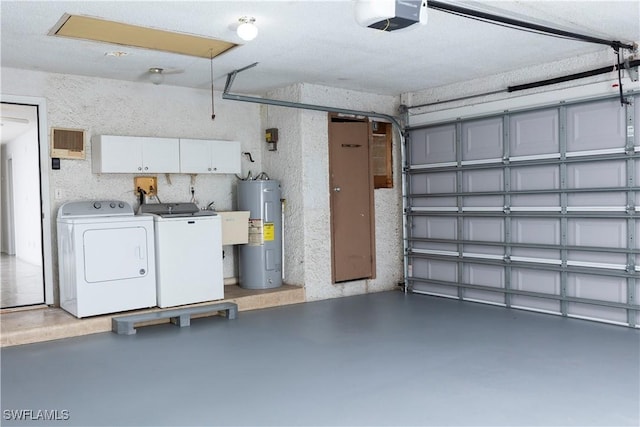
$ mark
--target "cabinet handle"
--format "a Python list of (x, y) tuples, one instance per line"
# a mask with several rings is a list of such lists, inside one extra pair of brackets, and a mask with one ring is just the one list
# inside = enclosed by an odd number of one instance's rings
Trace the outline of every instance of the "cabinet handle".
[(208, 167), (208, 171), (211, 171), (213, 169), (209, 168)]
[(146, 170), (148, 170), (148, 167), (143, 168)]
[(138, 170), (141, 171), (142, 169), (142, 167), (138, 167)]
[(217, 171), (217, 168), (213, 168), (214, 171)]

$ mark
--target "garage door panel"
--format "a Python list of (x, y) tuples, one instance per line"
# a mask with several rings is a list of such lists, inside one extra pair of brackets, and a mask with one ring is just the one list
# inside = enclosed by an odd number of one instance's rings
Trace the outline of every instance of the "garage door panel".
[(530, 195), (511, 195), (511, 206), (514, 208), (540, 208), (549, 211), (557, 211), (561, 209), (559, 207), (560, 203), (560, 199), (559, 195), (549, 194), (534, 194)]
[(443, 243), (431, 242), (415, 242), (411, 245), (413, 250), (418, 253), (423, 253), (426, 251), (433, 253), (445, 252), (453, 255), (458, 253), (458, 245), (456, 244)]
[(515, 167), (511, 169), (511, 181), (512, 189), (516, 191), (534, 190), (557, 189), (559, 188), (560, 178), (560, 173), (559, 166), (553, 165), (555, 166), (541, 166)]
[(503, 153), (503, 123), (502, 118), (489, 119), (464, 123), (462, 127), (462, 161), (473, 160), (481, 160), (501, 158)]
[(625, 111), (617, 100), (609, 100), (574, 106), (567, 108), (567, 151), (571, 152), (591, 150), (598, 150), (614, 148), (624, 148), (626, 141)]
[(456, 191), (456, 172), (442, 172), (440, 173), (424, 173), (412, 175), (410, 178), (410, 183), (413, 194), (424, 194), (429, 193), (433, 194), (444, 193), (451, 193)]
[(512, 307), (545, 311), (545, 312), (560, 313), (560, 302), (550, 299), (516, 295), (511, 296), (511, 303)]
[(567, 259), (570, 264), (575, 262), (584, 263), (589, 263), (597, 265), (600, 265), (600, 268), (618, 269), (625, 269), (627, 256), (624, 254), (598, 252), (576, 251), (567, 251)]
[(570, 274), (567, 281), (567, 295), (573, 297), (623, 303), (627, 302), (627, 286), (626, 279), (621, 277), (611, 277), (594, 275), (576, 274)]
[(434, 295), (437, 295), (453, 297), (458, 297), (456, 288), (450, 286), (416, 282), (413, 287), (414, 290), (418, 292), (422, 292)]
[(627, 315), (625, 310), (616, 308), (588, 304), (574, 303), (567, 303), (567, 311), (568, 315), (578, 317), (611, 322), (622, 323), (627, 323)]
[[(480, 285), (500, 288), (504, 288), (505, 275), (503, 267), (489, 265), (475, 264), (465, 264), (463, 267), (463, 281), (469, 284)], [(464, 298), (478, 301), (482, 301), (496, 303), (504, 303), (504, 293), (486, 291), (466, 288), (464, 292)]]
[(469, 244), (465, 244), (463, 247), (463, 252), (466, 257), (484, 259), (484, 258), (498, 260), (503, 258), (504, 250), (502, 247), (498, 246), (481, 245)]
[(463, 281), (466, 283), (471, 284), (488, 286), (500, 288), (504, 288), (505, 276), (504, 268), (500, 266), (477, 264), (471, 264), (467, 263), (463, 265)]
[(427, 193), (427, 181), (431, 174), (418, 174), (409, 176), (408, 182), (411, 188), (412, 194), (420, 194)]
[(414, 276), (417, 277), (442, 281), (446, 281), (457, 282), (457, 263), (445, 261), (425, 259), (415, 259), (412, 267)]
[[(457, 185), (456, 172), (443, 172), (441, 173), (434, 173), (422, 175), (420, 176), (424, 178), (424, 186), (418, 185), (417, 186), (416, 192), (421, 193), (439, 194), (440, 193), (451, 193), (456, 192)], [(419, 184), (417, 182), (411, 185)]]
[(493, 242), (499, 242), (504, 240), (504, 222), (502, 218), (465, 218), (464, 223), (464, 234), (463, 238), (466, 240), (484, 241)]
[(447, 217), (430, 217), (426, 216), (424, 217), (415, 217), (413, 220), (413, 228), (417, 237), (436, 239), (457, 239), (457, 221), (455, 218)]
[(463, 198), (462, 206), (468, 208), (482, 207), (491, 208), (500, 208), (501, 211), (504, 204), (502, 196), (469, 196)]
[(538, 218), (514, 218), (512, 221), (512, 238), (514, 242), (521, 243), (545, 244), (556, 245), (560, 244), (560, 219)]
[(416, 197), (412, 199), (412, 207), (422, 208), (426, 207), (435, 208), (445, 208), (449, 207), (449, 208), (457, 206), (457, 199), (454, 197)]
[(505, 298), (503, 293), (471, 289), (465, 289), (463, 300), (479, 302), (484, 302), (503, 305), (505, 304), (504, 300)]
[(560, 288), (561, 278), (559, 272), (541, 270), (517, 268), (512, 268), (512, 288), (524, 291), (541, 293), (553, 295), (560, 295)]
[(567, 204), (569, 208), (574, 207), (603, 207), (618, 208), (618, 210), (626, 206), (627, 195), (623, 192), (616, 192), (604, 193), (598, 192), (600, 193), (583, 193), (569, 194), (567, 197)]
[(559, 152), (558, 109), (554, 109), (521, 114), (512, 116), (510, 120), (510, 156), (522, 156), (555, 153)]
[(469, 192), (496, 191), (502, 191), (504, 182), (503, 173), (502, 169), (490, 169), (486, 170), (482, 170), (463, 172), (463, 192)]
[(412, 236), (418, 238), (424, 238), (427, 236), (428, 224), (427, 226), (428, 217), (413, 217), (411, 223), (411, 228)]
[(541, 262), (547, 264), (559, 264), (560, 256), (560, 250), (542, 249), (524, 248), (514, 247), (511, 251), (511, 257), (513, 261)]
[(615, 187), (624, 187), (626, 180), (626, 166), (624, 161), (603, 161), (599, 162), (571, 164), (567, 166), (567, 178), (569, 188), (583, 189), (590, 188)]
[(441, 163), (446, 162), (451, 162), (456, 160), (455, 125), (447, 125), (429, 129), (419, 130), (411, 133), (411, 142), (410, 153), (412, 165)]
[(626, 220), (622, 219), (592, 219), (583, 218), (579, 219), (568, 219), (568, 244), (574, 246), (590, 246), (601, 247), (626, 248)]

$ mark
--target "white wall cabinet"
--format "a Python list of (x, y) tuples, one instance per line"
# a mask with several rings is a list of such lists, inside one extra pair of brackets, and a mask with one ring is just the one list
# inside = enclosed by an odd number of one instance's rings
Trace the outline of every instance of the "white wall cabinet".
[(193, 174), (202, 173), (230, 173), (237, 174), (241, 173), (241, 148), (240, 143), (236, 141), (216, 140), (180, 139), (180, 172)]
[(92, 165), (94, 173), (180, 173), (180, 146), (179, 139), (173, 138), (139, 137), (125, 136), (99, 135), (92, 138)]

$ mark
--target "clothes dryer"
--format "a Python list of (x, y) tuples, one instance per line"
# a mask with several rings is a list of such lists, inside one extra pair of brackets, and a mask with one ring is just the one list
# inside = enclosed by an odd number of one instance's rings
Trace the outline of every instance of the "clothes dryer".
[(61, 307), (78, 318), (102, 314), (156, 306), (156, 287), (154, 234), (153, 219), (147, 216), (136, 216), (130, 204), (122, 201), (106, 200), (108, 201), (81, 201), (65, 203), (60, 207), (57, 218), (60, 302)]

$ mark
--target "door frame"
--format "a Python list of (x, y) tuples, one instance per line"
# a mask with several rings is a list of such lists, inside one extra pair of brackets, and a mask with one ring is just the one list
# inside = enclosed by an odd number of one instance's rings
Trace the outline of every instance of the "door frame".
[(7, 182), (6, 187), (9, 192), (5, 197), (7, 205), (6, 214), (7, 216), (6, 221), (8, 225), (6, 230), (7, 238), (7, 255), (16, 255), (15, 242), (15, 216), (13, 182), (13, 158), (7, 158), (7, 167), (6, 174)]
[(42, 243), (43, 273), (45, 305), (54, 305), (54, 294), (52, 260), (52, 233), (49, 178), (49, 143), (48, 136), (46, 99), (39, 97), (8, 95), (0, 94), (0, 102), (33, 106), (37, 108), (38, 124), (38, 145), (40, 161), (39, 164), (40, 186), (41, 223)]
[[(374, 180), (372, 168), (371, 133), (371, 122), (370, 118), (362, 116), (349, 116), (338, 113), (328, 113), (328, 126), (329, 184), (330, 214), (332, 218), (330, 222), (331, 238), (331, 274), (332, 284), (339, 284), (362, 280), (370, 280), (376, 278), (376, 264), (375, 213), (375, 203)], [(371, 277), (344, 281), (336, 282), (335, 271), (335, 241), (333, 213), (333, 183), (331, 175), (331, 160), (332, 156), (331, 151), (331, 127), (333, 119), (339, 119), (348, 122), (367, 122), (367, 135), (368, 166), (369, 178), (369, 206), (370, 242), (371, 264)]]

